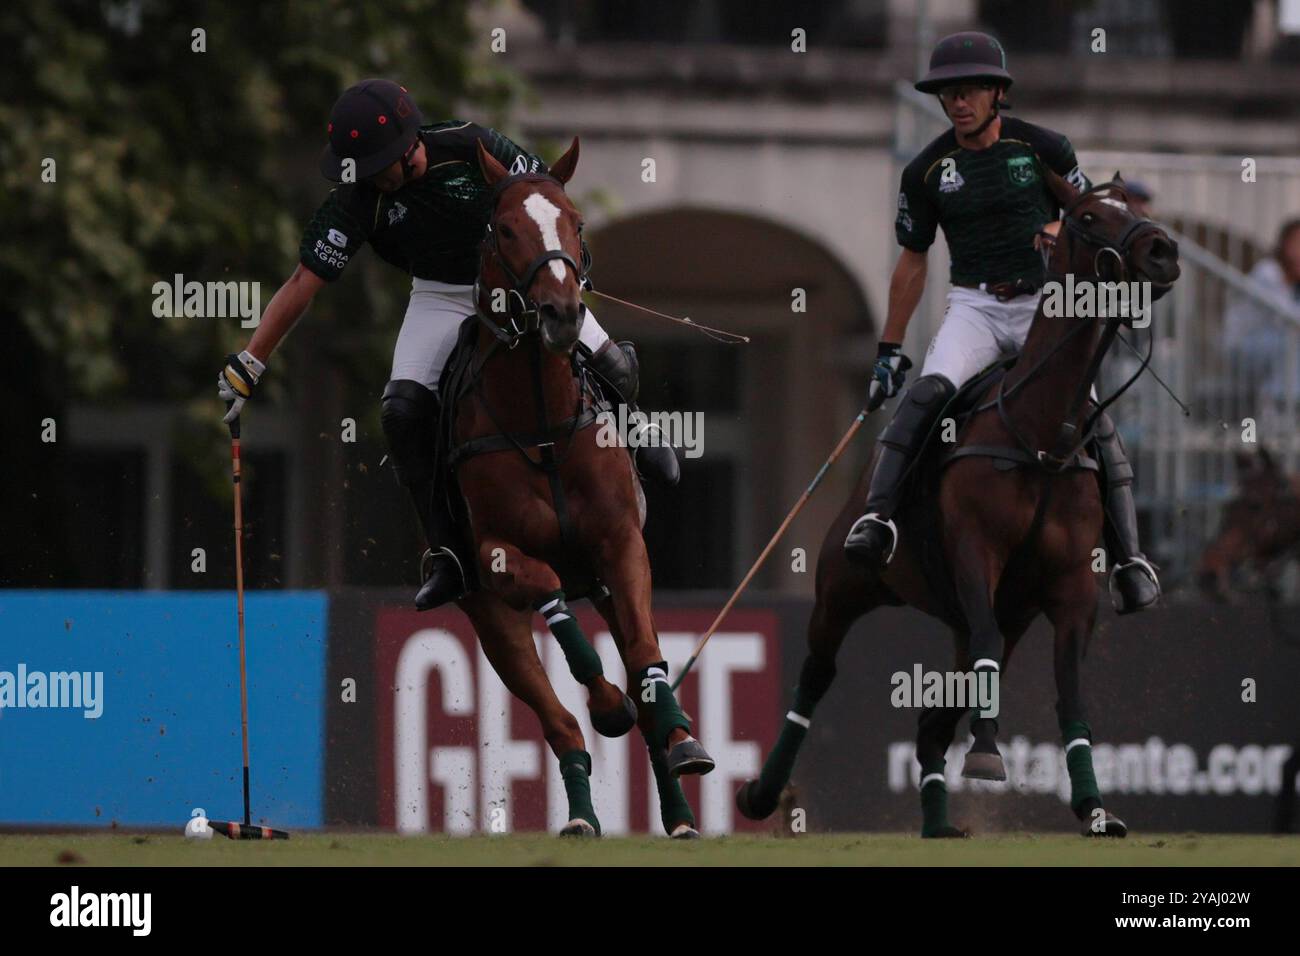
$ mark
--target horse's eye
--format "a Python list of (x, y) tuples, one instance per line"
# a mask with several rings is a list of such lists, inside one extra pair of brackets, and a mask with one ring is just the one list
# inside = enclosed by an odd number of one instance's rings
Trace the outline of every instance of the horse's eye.
[(1082, 217), (1082, 221), (1086, 224), (1090, 224), (1096, 217), (1091, 213), (1084, 213)]
[(509, 240), (513, 240), (515, 236), (512, 230), (507, 226), (502, 224), (497, 227), (502, 237)]

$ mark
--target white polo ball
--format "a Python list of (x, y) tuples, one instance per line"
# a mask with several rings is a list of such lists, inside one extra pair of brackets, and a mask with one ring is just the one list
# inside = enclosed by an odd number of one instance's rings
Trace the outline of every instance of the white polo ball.
[(207, 818), (199, 816), (197, 817), (192, 817), (187, 823), (184, 829), (184, 834), (187, 839), (210, 840), (213, 838), (214, 832), (208, 824)]

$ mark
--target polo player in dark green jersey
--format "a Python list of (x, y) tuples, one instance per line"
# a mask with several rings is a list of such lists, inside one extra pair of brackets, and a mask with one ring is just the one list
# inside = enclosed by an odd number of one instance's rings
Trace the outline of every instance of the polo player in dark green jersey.
[[(1049, 168), (1079, 190), (1091, 185), (1078, 168), (1073, 148), (1066, 136), (999, 113), (1013, 80), (1006, 68), (1005, 52), (997, 40), (980, 32), (964, 32), (943, 38), (932, 53), (929, 72), (914, 86), (923, 93), (936, 93), (952, 125), (907, 165), (902, 175), (895, 231), (902, 251), (891, 278), (887, 316), (870, 387), (887, 398), (901, 390), (910, 361), (900, 347), (925, 285), (927, 251), (941, 226), (951, 254), (950, 286), (944, 321), (928, 348), (921, 375), (906, 393), (882, 436), (864, 513), (853, 525), (843, 547), (852, 561), (881, 569), (892, 557), (900, 533), (892, 519), (899, 508), (903, 479), (945, 404), (966, 381), (1003, 356), (1021, 350), (1038, 305), (1046, 272), (1034, 236), (1058, 218), (1058, 206), (1042, 175)], [(1109, 587), (1116, 611), (1124, 615), (1153, 605), (1161, 594), (1155, 569), (1141, 552), (1132, 489), (1133, 473), (1114, 423), (1103, 413), (1097, 427), (1106, 516), (1104, 538), (1113, 566)]]
[[(301, 239), (297, 269), (271, 300), (244, 352), (229, 356), (219, 379), (220, 396), (232, 405), (224, 420), (233, 422), (264, 373), (266, 360), (323, 286), (337, 278), (367, 242), (381, 259), (412, 276), (412, 292), (395, 348), (392, 371), (382, 399), (382, 422), (398, 479), (411, 493), (428, 545), (422, 561), (423, 582), (414, 601), (419, 610), (431, 609), (465, 594), (467, 581), (445, 495), (436, 494), (435, 431), (441, 405), (437, 385), (463, 320), (475, 312), (474, 293), (479, 247), (491, 214), (491, 196), (476, 159), (478, 141), (512, 173), (548, 171), (544, 163), (500, 133), (470, 122), (448, 121), (426, 126), (407, 88), (385, 79), (368, 79), (344, 91), (331, 112), (320, 172), (338, 183), (313, 216)], [(596, 371), (617, 389), (631, 412), (638, 392), (638, 361), (631, 343), (614, 343), (587, 309), (579, 333)], [(670, 447), (656, 444), (638, 446), (635, 457), (638, 472), (670, 486), (679, 480), (678, 460)]]

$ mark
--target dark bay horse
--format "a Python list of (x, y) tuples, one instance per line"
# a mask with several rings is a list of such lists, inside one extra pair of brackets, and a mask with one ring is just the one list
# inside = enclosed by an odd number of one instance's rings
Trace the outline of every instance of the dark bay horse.
[[(478, 163), (492, 192), (493, 212), (481, 250), (476, 295), (478, 326), (473, 348), (449, 390), (453, 412), (450, 460), (468, 509), (479, 589), (458, 602), (473, 623), (485, 654), (508, 689), (535, 712), (561, 769), (570, 808), (564, 835), (598, 835), (601, 829), (590, 797), (591, 760), (578, 722), (560, 703), (541, 664), (532, 638), (532, 614), (541, 612), (562, 649), (574, 678), (588, 689), (592, 726), (604, 736), (620, 736), (639, 723), (651, 756), (666, 832), (676, 837), (696, 837), (694, 817), (676, 779), (679, 774), (706, 773), (714, 767), (672, 694), (651, 613), (651, 573), (641, 529), (644, 503), (627, 450), (596, 443), (596, 396), (575, 353), (585, 309), (579, 297), (588, 262), (581, 237), (582, 219), (563, 189), (576, 167), (579, 151), (577, 139), (547, 174), (511, 174), (479, 144)], [(608, 625), (633, 685), (636, 702), (603, 676), (601, 661), (566, 602), (588, 596)]]
[(1196, 573), (1198, 586), (1206, 596), (1228, 601), (1234, 594), (1235, 579), (1248, 569), (1261, 579), (1265, 588), (1276, 590), (1278, 577), (1289, 561), (1300, 560), (1300, 475), (1289, 475), (1281, 468), (1268, 450), (1262, 447), (1254, 454), (1239, 452), (1236, 456), (1237, 494), (1224, 506), (1217, 535), (1205, 548), (1199, 560)]
[[(815, 606), (808, 628), (809, 647), (789, 714), (759, 779), (746, 782), (736, 796), (739, 810), (753, 820), (775, 811), (816, 706), (835, 676), (835, 654), (853, 622), (880, 605), (910, 605), (946, 623), (955, 634), (955, 673), (987, 672), (995, 682), (1020, 637), (1041, 613), (1053, 624), (1057, 707), (1072, 787), (1071, 807), (1089, 834), (1125, 835), (1124, 824), (1103, 809), (1092, 766), (1091, 737), (1079, 686), (1079, 660), (1095, 625), (1098, 593), (1092, 562), (1104, 519), (1095, 462), (1084, 453), (1091, 428), (1089, 394), (1102, 358), (1122, 319), (1046, 317), (1043, 297), (1019, 357), (1004, 375), (980, 376), (961, 391), (941, 416), (963, 419), (951, 448), (930, 447), (914, 478), (916, 488), (902, 512), (903, 533), (892, 561), (879, 574), (849, 562), (842, 545), (866, 495), (875, 456), (824, 541), (818, 559)], [(1115, 181), (1080, 193), (1053, 174), (1047, 177), (1065, 213), (1059, 238), (1040, 233), (1051, 280), (1072, 274), (1077, 282), (1150, 281), (1159, 297), (1178, 276), (1177, 247), (1155, 223), (1134, 216), (1117, 173)], [(966, 706), (922, 707), (917, 736), (924, 838), (967, 836), (948, 822), (944, 758)], [(963, 777), (1005, 780), (995, 716), (975, 714), (970, 722), (974, 741), (964, 760)]]

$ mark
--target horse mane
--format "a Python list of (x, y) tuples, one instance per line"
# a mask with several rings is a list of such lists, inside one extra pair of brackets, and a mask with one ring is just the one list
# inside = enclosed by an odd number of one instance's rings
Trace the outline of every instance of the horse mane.
[(1083, 194), (1103, 193), (1111, 191), (1120, 192), (1127, 206), (1130, 197), (1121, 173), (1117, 169), (1111, 181), (1096, 184), (1087, 190), (1080, 190), (1071, 184), (1049, 167), (1043, 166), (1044, 177), (1051, 192), (1062, 210), (1068, 210)]

